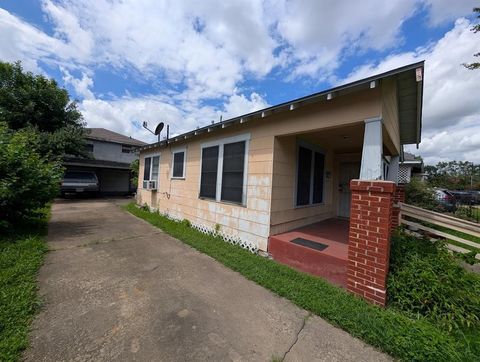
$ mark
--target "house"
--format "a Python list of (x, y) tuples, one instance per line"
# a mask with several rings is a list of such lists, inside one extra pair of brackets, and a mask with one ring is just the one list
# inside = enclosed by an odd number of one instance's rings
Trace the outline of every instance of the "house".
[(130, 164), (139, 157), (139, 148), (147, 144), (143, 142), (103, 128), (86, 128), (86, 150), (89, 158), (67, 157), (64, 160), (64, 165), (68, 171), (95, 171), (99, 181), (100, 193), (105, 195), (128, 194), (135, 190), (131, 184), (131, 173)]
[(423, 87), (423, 61), (381, 74), (207, 126), (141, 148), (137, 201), (176, 219), (188, 219), (194, 227), (206, 232), (218, 231), (224, 238), (250, 249), (269, 253), (274, 259), (302, 270), (326, 277), (379, 304), (385, 301), (384, 279), (373, 284), (367, 276), (360, 278), (360, 272), (354, 270), (358, 262), (371, 258), (366, 250), (360, 250), (360, 234), (375, 238), (371, 243), (373, 250), (386, 255), (373, 258), (377, 263), (370, 271), (388, 270), (388, 246), (399, 167), (399, 158), (404, 144), (419, 144), (421, 137), (421, 122)]
[(405, 151), (403, 155), (403, 159), (399, 165), (399, 170), (398, 183), (409, 183), (412, 178), (417, 178), (424, 182), (425, 178), (424, 164), (421, 158), (417, 157), (413, 154), (406, 152)]

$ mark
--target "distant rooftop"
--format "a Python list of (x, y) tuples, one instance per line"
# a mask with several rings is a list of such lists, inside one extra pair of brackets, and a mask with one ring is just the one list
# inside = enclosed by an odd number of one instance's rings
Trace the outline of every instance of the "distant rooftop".
[(107, 129), (103, 128), (86, 128), (87, 137), (85, 138), (90, 139), (102, 141), (117, 143), (126, 145), (141, 146), (146, 145), (146, 143), (141, 141)]

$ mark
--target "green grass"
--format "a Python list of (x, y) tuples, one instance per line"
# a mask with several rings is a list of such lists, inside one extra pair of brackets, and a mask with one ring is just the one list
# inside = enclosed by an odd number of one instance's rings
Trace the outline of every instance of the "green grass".
[(480, 238), (472, 235), (463, 233), (458, 231), (435, 225), (432, 224), (431, 227), (435, 229), (464, 239), (478, 244), (478, 247), (475, 247), (461, 243), (457, 241), (449, 239), (445, 240), (450, 244), (458, 246), (471, 251), (476, 251), (474, 252), (480, 253)]
[(0, 237), (0, 361), (15, 361), (19, 359), (21, 353), (28, 345), (28, 334), (31, 322), (39, 306), (39, 300), (37, 296), (37, 285), (36, 276), (47, 248), (43, 237), (45, 233), (46, 219), (46, 214), (42, 214), (42, 216), (30, 221), (29, 225), (22, 225), (20, 229), (24, 230), (20, 233), (10, 230), (9, 235)]
[(414, 319), (399, 311), (376, 307), (320, 279), (294, 270), (288, 267), (249, 252), (237, 246), (229, 244), (216, 237), (204, 234), (192, 228), (186, 223), (172, 221), (161, 215), (143, 210), (132, 203), (123, 207), (134, 215), (141, 218), (194, 248), (208, 255), (247, 278), (283, 297), (288, 299), (297, 305), (327, 320), (332, 324), (341, 328), (358, 338), (401, 360), (416, 361), (466, 361), (479, 359), (468, 344), (467, 340), (458, 338), (423, 319)]

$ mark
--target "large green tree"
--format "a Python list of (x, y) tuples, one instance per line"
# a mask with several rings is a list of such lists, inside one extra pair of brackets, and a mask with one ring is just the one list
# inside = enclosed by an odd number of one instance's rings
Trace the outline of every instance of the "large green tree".
[(11, 130), (17, 130), (30, 128), (38, 132), (40, 141), (38, 151), (42, 155), (47, 155), (51, 157), (57, 157), (65, 154), (82, 155), (84, 147), (84, 124), (82, 116), (77, 107), (76, 102), (71, 101), (67, 91), (59, 87), (55, 80), (49, 79), (42, 75), (37, 75), (24, 71), (20, 63), (10, 63), (0, 62), (0, 121), (5, 122)]
[[(473, 63), (464, 64), (465, 67), (472, 70), (476, 69), (480, 69), (480, 62), (471, 62)], [(480, 32), (480, 23), (478, 23), (474, 25), (471, 30), (475, 33)], [(480, 19), (480, 7), (476, 7), (472, 10), (477, 14), (477, 19)], [(473, 55), (476, 57), (480, 57), (480, 52), (477, 53)]]

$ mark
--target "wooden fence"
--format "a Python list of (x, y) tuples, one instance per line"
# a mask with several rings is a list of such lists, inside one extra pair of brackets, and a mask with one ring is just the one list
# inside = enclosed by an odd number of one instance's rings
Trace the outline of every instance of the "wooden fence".
[[(479, 249), (480, 249), (480, 244), (449, 233), (449, 231), (439, 231), (433, 227), (427, 226), (417, 221), (422, 221), (426, 223), (457, 231), (480, 238), (480, 225), (476, 223), (457, 218), (443, 214), (427, 210), (414, 206), (402, 203), (400, 205), (399, 223), (410, 227), (414, 229), (418, 229), (433, 235), (437, 236)], [(465, 254), (471, 251), (459, 246), (447, 243), (447, 247), (453, 251)], [(480, 253), (477, 253), (475, 258), (480, 260)]]

